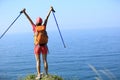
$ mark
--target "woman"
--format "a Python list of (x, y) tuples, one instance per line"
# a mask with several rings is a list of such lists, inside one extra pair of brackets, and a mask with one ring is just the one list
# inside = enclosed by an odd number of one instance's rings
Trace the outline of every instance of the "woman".
[[(36, 24), (33, 23), (33, 22), (26, 12), (26, 10), (24, 9), (20, 12), (23, 13), (24, 13), (27, 18), (30, 22), (32, 26), (34, 34), (34, 50), (36, 61), (37, 76), (36, 79), (40, 79), (41, 77), (40, 73), (41, 75), (41, 71), (40, 68), (41, 70), (40, 62), (41, 64), (40, 55), (42, 53), (43, 62), (44, 64), (44, 69), (47, 76), (48, 74), (48, 68), (47, 57), (48, 47), (47, 49), (47, 44), (39, 44), (39, 42), (37, 42), (36, 38), (38, 34), (38, 30), (42, 31), (42, 30), (46, 31), (46, 28), (49, 16), (50, 16), (51, 11), (53, 11), (53, 7), (51, 7), (47, 16), (43, 24), (41, 23), (43, 22), (41, 18), (39, 16), (36, 20)], [(40, 26), (40, 28), (37, 27)]]

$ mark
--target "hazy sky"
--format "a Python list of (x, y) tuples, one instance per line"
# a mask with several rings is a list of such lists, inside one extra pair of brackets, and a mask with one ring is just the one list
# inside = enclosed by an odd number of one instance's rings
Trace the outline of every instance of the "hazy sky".
[[(36, 18), (39, 16), (45, 19), (46, 16), (49, 10), (51, 5), (53, 6), (56, 11), (56, 17), (58, 21), (58, 23), (61, 29), (67, 29), (65, 30), (73, 29), (77, 29), (88, 28), (88, 29), (92, 28), (96, 28), (113, 27), (120, 27), (120, 1), (118, 0), (0, 0), (0, 34), (4, 32), (4, 31), (13, 21), (19, 14), (20, 11), (24, 8), (26, 8), (26, 11), (35, 23)], [(8, 33), (15, 32), (13, 33), (20, 32), (31, 32), (31, 26), (30, 24), (24, 15), (22, 14), (20, 17), (14, 24), (11, 28)], [(48, 30), (52, 30), (56, 29), (56, 25), (52, 14), (49, 19), (47, 27)]]

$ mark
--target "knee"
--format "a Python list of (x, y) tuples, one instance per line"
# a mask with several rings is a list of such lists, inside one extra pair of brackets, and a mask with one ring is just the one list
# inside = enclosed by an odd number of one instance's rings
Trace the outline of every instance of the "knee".
[(44, 63), (47, 62), (47, 58), (43, 58), (43, 61)]
[(40, 64), (40, 60), (36, 60), (36, 64), (39, 65)]

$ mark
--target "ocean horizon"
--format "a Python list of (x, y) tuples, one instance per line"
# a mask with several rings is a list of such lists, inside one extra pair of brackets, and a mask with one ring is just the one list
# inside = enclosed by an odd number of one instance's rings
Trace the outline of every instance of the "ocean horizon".
[[(48, 57), (49, 73), (57, 75), (63, 77), (64, 80), (95, 80), (99, 78), (101, 80), (119, 80), (120, 78), (120, 31), (120, 27), (116, 28), (112, 27), (114, 28), (90, 29), (85, 29), (67, 30), (61, 31), (62, 33), (63, 38), (66, 45), (65, 49), (60, 38), (58, 31), (48, 31), (49, 39), (48, 46), (49, 50)], [(7, 34), (7, 32), (0, 41), (0, 80), (19, 80), (19, 79), (24, 77), (29, 74), (36, 74), (36, 66), (35, 59), (33, 51), (34, 46), (33, 43), (33, 35), (32, 33), (14, 34)], [(44, 72), (42, 60), (41, 62), (42, 68), (42, 72)]]

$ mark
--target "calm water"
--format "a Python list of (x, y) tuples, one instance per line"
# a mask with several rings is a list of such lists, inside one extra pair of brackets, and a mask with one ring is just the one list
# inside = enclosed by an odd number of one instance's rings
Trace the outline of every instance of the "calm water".
[[(61, 76), (66, 80), (94, 80), (98, 77), (102, 80), (119, 80), (120, 78), (120, 28), (109, 28), (104, 29), (91, 29), (87, 30), (87, 29), (63, 31), (62, 32), (67, 48), (63, 48), (63, 46), (60, 37), (58, 33), (54, 31), (48, 32), (49, 36), (49, 41), (48, 45), (49, 49), (48, 59), (49, 67), (49, 73), (54, 74), (60, 75)], [(0, 41), (0, 80), (17, 80), (24, 76), (28, 74), (36, 74), (35, 64), (35, 60), (33, 50), (33, 37), (32, 33), (27, 33), (29, 34), (10, 34), (12, 35), (6, 34)], [(43, 63), (42, 66), (43, 67)], [(43, 68), (42, 69), (43, 72)]]

